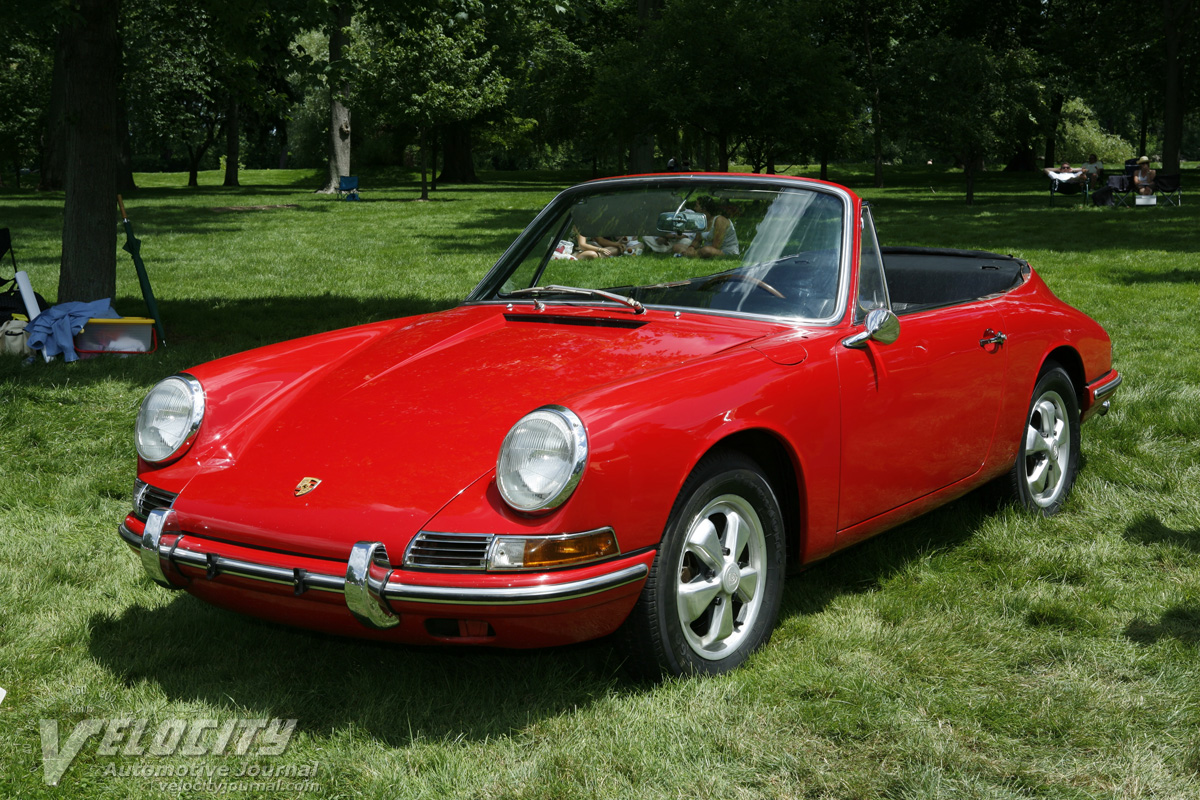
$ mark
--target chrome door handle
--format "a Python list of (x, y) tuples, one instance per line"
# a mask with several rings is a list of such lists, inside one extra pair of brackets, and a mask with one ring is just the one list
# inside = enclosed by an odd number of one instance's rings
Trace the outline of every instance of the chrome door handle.
[(1002, 332), (996, 332), (989, 328), (985, 332), (985, 338), (979, 340), (979, 346), (984, 347), (991, 345), (1003, 345), (1007, 340), (1007, 336)]

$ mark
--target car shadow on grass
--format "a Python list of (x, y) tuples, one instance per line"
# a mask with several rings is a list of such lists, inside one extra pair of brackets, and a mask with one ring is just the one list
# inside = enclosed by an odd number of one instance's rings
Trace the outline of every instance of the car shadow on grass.
[(296, 718), (298, 729), (321, 737), (338, 730), (360, 730), (393, 747), (421, 740), (481, 740), (521, 730), (543, 719), (560, 716), (610, 695), (616, 685), (636, 692), (636, 686), (623, 678), (618, 652), (605, 640), (549, 650), (503, 650), (474, 647), (419, 647), (343, 638), (279, 626), (209, 606), (181, 592), (162, 607), (130, 606), (118, 615), (95, 615), (89, 622), (89, 655), (128, 688), (150, 683), (171, 703), (203, 703), (227, 716)]

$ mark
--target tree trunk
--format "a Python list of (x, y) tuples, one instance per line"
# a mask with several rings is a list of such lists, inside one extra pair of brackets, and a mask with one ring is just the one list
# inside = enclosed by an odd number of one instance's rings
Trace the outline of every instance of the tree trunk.
[(128, 119), (128, 100), (125, 76), (124, 41), (118, 38), (118, 66), (117, 89), (118, 101), (116, 109), (117, 146), (116, 150), (117, 166), (117, 184), (119, 193), (127, 193), (137, 189), (133, 174), (131, 142)]
[(440, 183), (477, 183), (478, 179), (473, 167), (471, 126), (469, 122), (460, 122), (447, 126), (442, 149), (443, 167), (442, 174), (435, 179)]
[[(630, 174), (643, 174), (655, 171), (654, 157), (655, 147), (654, 135), (646, 132), (642, 132), (635, 135), (632, 144), (628, 166)], [(661, 18), (664, 4), (663, 0), (638, 0), (636, 5), (640, 31), (637, 36), (643, 35), (651, 21)]]
[(1167, 174), (1178, 174), (1180, 170), (1181, 150), (1184, 114), (1183, 67), (1180, 51), (1184, 25), (1192, 19), (1192, 0), (1163, 0), (1165, 57), (1166, 65), (1164, 107), (1164, 128), (1162, 162), (1162, 173)]
[(1142, 109), (1140, 122), (1139, 143), (1138, 153), (1142, 155), (1147, 155), (1147, 148), (1149, 121), (1149, 102), (1147, 98), (1143, 96), (1142, 101)]
[(345, 104), (349, 99), (350, 85), (346, 73), (345, 55), (349, 42), (347, 31), (352, 22), (352, 9), (349, 3), (343, 3), (334, 8), (335, 16), (329, 39), (330, 79), (330, 111), (328, 169), (327, 183), (319, 192), (331, 194), (337, 192), (341, 176), (350, 176), (351, 116), (350, 110)]
[(198, 166), (203, 153), (202, 151), (198, 153), (196, 148), (189, 144), (187, 146), (189, 158), (189, 174), (187, 187), (198, 187)]
[(116, 109), (117, 119), (117, 182), (118, 190), (123, 193), (133, 191), (137, 188), (132, 169), (132, 151), (129, 130), (126, 99), (122, 97), (119, 102)]
[(68, 30), (62, 30), (56, 38), (56, 43), (49, 102), (47, 110), (46, 128), (41, 141), (41, 158), (38, 191), (51, 191), (64, 189), (66, 167), (66, 144), (65, 109), (67, 84), (65, 60), (68, 43)]
[(201, 162), (209, 149), (217, 139), (216, 120), (208, 122), (203, 141), (197, 147), (188, 142), (187, 147), (189, 158), (189, 187), (198, 187), (198, 170)]
[(66, 121), (66, 191), (61, 265), (57, 301), (89, 301), (114, 297), (116, 282), (116, 118), (119, 47), (117, 34), (118, 0), (79, 0), (74, 24), (65, 29)]
[(236, 187), (240, 186), (238, 174), (240, 153), (240, 129), (237, 99), (230, 96), (225, 123), (226, 141), (226, 161), (223, 187)]
[(640, 133), (634, 137), (633, 145), (631, 149), (630, 160), (630, 174), (643, 174), (655, 172), (654, 159), (654, 136), (646, 133)]
[(1045, 132), (1045, 146), (1043, 167), (1057, 167), (1056, 145), (1057, 131), (1065, 98), (1061, 92), (1057, 92), (1052, 95), (1049, 117), (1046, 123)]
[(719, 172), (729, 172), (729, 157), (728, 136), (723, 132), (719, 134), (717, 139), (718, 147)]
[(428, 143), (428, 138), (423, 130), (418, 134), (419, 148), (419, 154), (421, 170), (421, 191), (420, 200), (425, 201), (429, 200), (429, 193), (427, 181), (428, 169), (428, 161), (427, 157)]
[(437, 129), (435, 128), (430, 132), (431, 143), (430, 147), (431, 153), (430, 164), (433, 175), (430, 191), (436, 191), (437, 183), (438, 145), (438, 136)]
[(1037, 156), (1033, 144), (1022, 145), (1018, 150), (1014, 152), (1004, 168), (1005, 172), (1024, 172), (1037, 171)]
[(864, 47), (867, 58), (869, 82), (873, 95), (871, 112), (873, 132), (874, 170), (874, 188), (883, 188), (883, 159), (882, 155), (883, 145), (881, 102), (881, 92), (875, 69), (871, 39), (870, 22), (871, 18), (869, 14), (863, 14)]
[(976, 179), (977, 175), (982, 169), (983, 163), (981, 157), (971, 155), (965, 159), (964, 168), (966, 179), (966, 205), (972, 206), (974, 201)]
[(288, 160), (288, 134), (286, 122), (281, 122), (278, 129), (280, 133), (280, 147), (278, 168), (282, 170), (287, 168)]
[(826, 155), (822, 154), (820, 157), (820, 169), (819, 176), (820, 180), (828, 180), (828, 159)]

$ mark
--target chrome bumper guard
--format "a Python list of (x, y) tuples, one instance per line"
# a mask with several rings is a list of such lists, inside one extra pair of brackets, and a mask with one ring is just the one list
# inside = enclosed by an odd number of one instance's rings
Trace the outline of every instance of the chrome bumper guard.
[(1095, 398), (1097, 402), (1103, 401), (1115, 392), (1119, 388), (1123, 381), (1123, 376), (1117, 374), (1106, 382), (1095, 387), (1093, 391)]
[(297, 596), (310, 589), (343, 593), (347, 607), (358, 621), (368, 628), (387, 629), (400, 621), (388, 602), (395, 601), (466, 605), (523, 605), (568, 600), (600, 593), (643, 579), (648, 573), (646, 564), (634, 564), (600, 576), (567, 582), (515, 587), (479, 588), (406, 584), (401, 579), (401, 571), (391, 565), (385, 546), (379, 542), (358, 542), (352, 548), (344, 576), (262, 564), (189, 550), (181, 546), (185, 539), (172, 509), (155, 509), (148, 514), (144, 533), (139, 537), (122, 524), (118, 531), (124, 541), (138, 551), (143, 567), (153, 582), (170, 589), (184, 588), (170, 582), (166, 574), (181, 564), (204, 570), (206, 579), (211, 580), (222, 574), (292, 586)]
[(1124, 378), (1114, 370), (1087, 386), (1087, 390), (1092, 398), (1091, 407), (1084, 416), (1085, 419), (1094, 414), (1103, 417), (1109, 412), (1111, 405), (1111, 397), (1121, 385)]

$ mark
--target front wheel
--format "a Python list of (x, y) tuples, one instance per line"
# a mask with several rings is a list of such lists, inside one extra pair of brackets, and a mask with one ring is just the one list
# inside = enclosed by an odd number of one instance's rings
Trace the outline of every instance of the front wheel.
[(741, 454), (725, 453), (704, 458), (686, 481), (672, 511), (659, 550), (638, 603), (626, 625), (630, 670), (648, 676), (724, 673), (738, 666), (769, 639), (777, 619), (782, 594), (785, 548), (782, 515), (775, 495), (758, 465)]
[(1017, 458), (1010, 474), (1013, 495), (1019, 504), (1029, 510), (1047, 516), (1057, 513), (1063, 505), (1074, 483), (1078, 467), (1080, 444), (1080, 418), (1078, 402), (1071, 379), (1061, 367), (1049, 364), (1041, 374), (1035, 387)]

